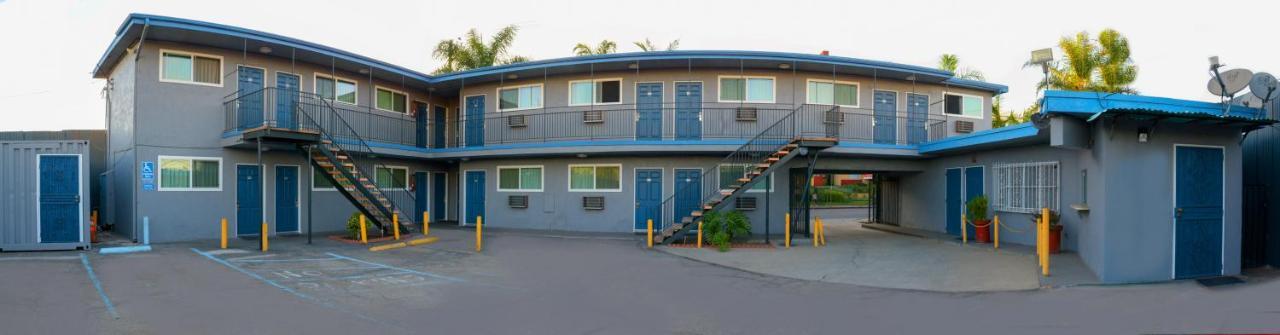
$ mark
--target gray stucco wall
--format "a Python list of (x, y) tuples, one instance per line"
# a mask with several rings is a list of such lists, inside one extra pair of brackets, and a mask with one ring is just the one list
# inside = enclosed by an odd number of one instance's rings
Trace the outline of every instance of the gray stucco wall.
[(136, 71), (135, 54), (130, 52), (115, 66), (111, 72), (107, 89), (107, 151), (106, 156), (109, 173), (108, 187), (111, 192), (103, 213), (103, 218), (118, 235), (130, 238), (135, 237), (135, 224), (133, 200), (135, 183), (136, 156), (133, 150), (136, 106)]

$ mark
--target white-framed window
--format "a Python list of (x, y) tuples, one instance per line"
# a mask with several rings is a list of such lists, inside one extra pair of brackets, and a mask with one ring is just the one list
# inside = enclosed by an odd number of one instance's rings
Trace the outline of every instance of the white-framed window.
[(1053, 162), (993, 163), (992, 168), (993, 183), (995, 191), (992, 195), (992, 208), (997, 211), (1034, 214), (1046, 207), (1055, 211), (1059, 211), (1060, 195), (1060, 177), (1059, 162)]
[(817, 79), (808, 79), (806, 88), (807, 104), (833, 105), (856, 108), (859, 107), (859, 83), (844, 81), (837, 81)]
[(222, 159), (217, 157), (159, 156), (159, 191), (221, 191), (221, 173)]
[[(721, 164), (717, 166), (719, 187), (722, 190), (727, 190), (734, 185), (739, 184), (738, 179), (747, 177), (747, 172), (751, 170), (751, 165), (747, 164)], [(752, 186), (747, 192), (765, 192), (772, 189), (772, 184), (762, 179)]]
[(407, 167), (399, 166), (376, 166), (374, 181), (378, 188), (386, 190), (408, 190), (408, 171)]
[(543, 166), (539, 165), (537, 166), (501, 166), (497, 167), (498, 173), (498, 191), (505, 192), (543, 192)]
[(944, 113), (950, 115), (954, 115), (975, 118), (983, 118), (984, 100), (981, 96), (977, 96), (953, 93), (946, 93), (944, 96)]
[(510, 111), (541, 108), (543, 105), (543, 84), (530, 84), (521, 86), (501, 87), (497, 89), (499, 98), (498, 107), (498, 111)]
[(581, 165), (569, 165), (569, 192), (621, 192), (621, 164), (583, 164)]
[(182, 83), (222, 87), (223, 70), (222, 66), (223, 58), (220, 56), (180, 51), (161, 49), (160, 65), (160, 81), (165, 82)]
[(607, 78), (609, 79), (579, 80), (569, 82), (569, 104), (572, 106), (607, 104), (617, 104), (621, 103), (621, 78)]
[(408, 114), (408, 97), (406, 93), (399, 91), (377, 86), (375, 86), (375, 108), (380, 110), (404, 114)]
[(317, 73), (314, 73), (314, 92), (321, 97), (330, 100), (355, 105), (358, 101), (358, 82), (354, 80)]
[(775, 80), (773, 77), (751, 76), (719, 76), (719, 102), (775, 103)]

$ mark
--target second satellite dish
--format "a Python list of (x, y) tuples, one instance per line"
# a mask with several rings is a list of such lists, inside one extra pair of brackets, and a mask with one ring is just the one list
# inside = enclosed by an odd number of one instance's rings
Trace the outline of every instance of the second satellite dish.
[(1275, 77), (1265, 72), (1260, 72), (1253, 75), (1248, 86), (1250, 87), (1251, 94), (1265, 102), (1276, 99), (1280, 94), (1280, 84)]
[(1253, 74), (1250, 70), (1244, 69), (1233, 69), (1220, 73), (1218, 78), (1211, 78), (1207, 86), (1210, 93), (1220, 96), (1231, 96), (1248, 86)]

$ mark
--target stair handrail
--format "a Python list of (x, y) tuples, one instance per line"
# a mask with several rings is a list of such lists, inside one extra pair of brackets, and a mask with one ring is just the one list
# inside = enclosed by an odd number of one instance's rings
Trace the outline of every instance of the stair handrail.
[[(327, 99), (313, 93), (305, 92), (290, 92), (299, 96), (298, 102), (295, 106), (296, 114), (302, 115), (305, 120), (313, 125), (315, 130), (319, 132), (321, 137), (340, 147), (351, 142), (355, 142), (357, 150), (342, 149), (348, 152), (361, 152), (369, 154), (375, 153), (371, 147), (335, 109)], [(330, 115), (334, 127), (346, 130), (351, 140), (342, 140), (324, 125), (326, 124), (318, 121), (304, 109), (303, 98), (319, 102), (315, 104)], [(382, 203), (375, 198), (369, 197), (370, 201), (383, 211), (388, 219), (401, 207), (393, 196), (375, 182), (371, 182), (370, 185), (388, 200), (392, 208), (385, 208)], [(364, 169), (361, 163), (353, 154), (349, 154), (347, 159), (351, 160), (356, 171), (367, 178), (375, 176)], [(415, 221), (412, 215), (407, 215), (399, 219), (410, 226)], [(408, 197), (412, 203), (416, 200), (412, 192), (401, 192)], [(360, 189), (358, 181), (352, 180), (356, 184)], [(406, 182), (408, 177), (406, 172)]]
[[(724, 158), (701, 170), (701, 183), (702, 192), (699, 196), (698, 210), (711, 199), (721, 192), (718, 169), (724, 165), (747, 165), (744, 169), (744, 175), (749, 169), (750, 165), (749, 158), (759, 158), (760, 162), (769, 155), (779, 150), (794, 140), (799, 132), (797, 131), (796, 114), (818, 105), (802, 104), (759, 132)], [(659, 205), (659, 219), (655, 220), (660, 223), (654, 230), (659, 231), (664, 231), (686, 215), (676, 217), (674, 200), (681, 194), (688, 190), (691, 184), (682, 184), (677, 181), (675, 191)], [(765, 148), (753, 149), (755, 147), (767, 145), (766, 140), (778, 142)], [(744, 187), (753, 186), (753, 181), (739, 186)], [(780, 130), (781, 134), (773, 135), (766, 138), (764, 137)], [(821, 106), (831, 110), (836, 106)], [(721, 200), (727, 201), (728, 197)]]

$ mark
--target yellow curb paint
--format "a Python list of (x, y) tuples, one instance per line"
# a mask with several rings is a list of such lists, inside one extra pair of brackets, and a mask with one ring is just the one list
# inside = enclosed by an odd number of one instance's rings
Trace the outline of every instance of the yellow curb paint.
[(440, 239), (437, 237), (426, 237), (422, 238), (413, 240), (407, 242), (409, 246), (414, 246), (432, 243), (436, 242)]
[(368, 249), (371, 251), (382, 251), (394, 249), (403, 248), (408, 246), (408, 244), (404, 242), (396, 242), (393, 243), (382, 245), (371, 247)]

